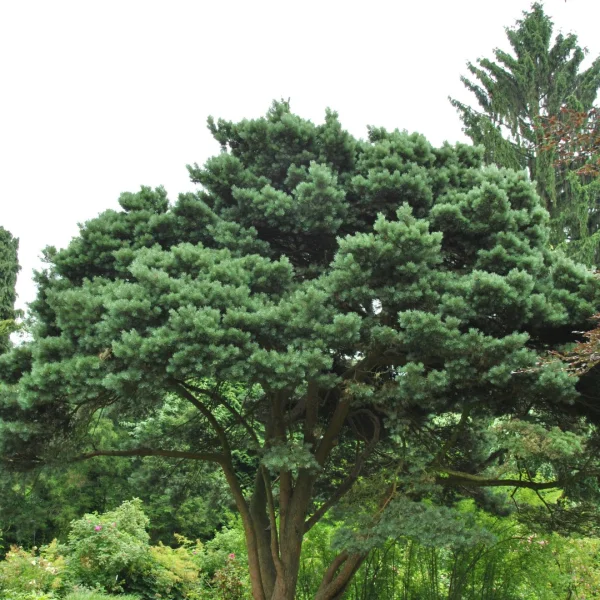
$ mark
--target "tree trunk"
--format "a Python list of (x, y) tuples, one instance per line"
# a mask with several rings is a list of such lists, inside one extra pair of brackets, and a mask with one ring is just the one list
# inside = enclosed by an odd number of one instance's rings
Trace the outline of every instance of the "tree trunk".
[(270, 542), (271, 538), (270, 525), (269, 519), (266, 511), (267, 499), (264, 480), (259, 469), (255, 479), (255, 489), (250, 504), (250, 512), (252, 519), (255, 534), (258, 558), (263, 591), (265, 599), (268, 600), (272, 598), (275, 584), (276, 574), (274, 562), (271, 553), (271, 547)]
[[(253, 518), (252, 544), (255, 549), (256, 560), (249, 564), (252, 584), (253, 600), (294, 600), (296, 596), (296, 589), (300, 565), (301, 552), (304, 535), (304, 525), (311, 492), (311, 486), (297, 487), (291, 500), (285, 526), (279, 538), (279, 555), (274, 558), (270, 541), (270, 525), (266, 512), (265, 503), (260, 504), (264, 497), (264, 489), (257, 477), (255, 493), (251, 505), (251, 511)], [(315, 600), (341, 600), (350, 582), (365, 558), (366, 554), (349, 554), (345, 552), (336, 557), (325, 573), (321, 584), (315, 595)], [(260, 581), (260, 588), (255, 584)]]
[[(247, 502), (240, 484), (235, 475), (231, 458), (223, 464), (224, 470), (242, 518), (248, 551), (249, 568), (253, 600), (295, 600), (302, 545), (307, 528), (307, 521), (316, 475), (313, 469), (299, 469), (295, 482), (289, 469), (282, 469), (279, 474), (279, 500), (277, 508), (273, 497), (271, 475), (259, 465), (255, 476), (254, 489), (251, 501)], [(308, 387), (304, 428), (304, 442), (314, 448), (314, 457), (318, 465), (324, 465), (346, 419), (350, 406), (350, 398), (344, 397), (338, 402), (329, 426), (318, 443), (314, 433), (316, 425), (320, 398), (318, 386), (312, 382)], [(348, 584), (364, 559), (363, 555), (342, 553), (327, 570), (322, 583), (315, 596), (315, 600), (340, 600)], [(283, 409), (287, 401), (286, 392), (276, 392), (272, 398), (272, 421), (266, 429), (266, 438), (285, 443), (287, 438)], [(366, 373), (368, 364), (359, 363)], [(276, 513), (278, 507), (279, 520)]]

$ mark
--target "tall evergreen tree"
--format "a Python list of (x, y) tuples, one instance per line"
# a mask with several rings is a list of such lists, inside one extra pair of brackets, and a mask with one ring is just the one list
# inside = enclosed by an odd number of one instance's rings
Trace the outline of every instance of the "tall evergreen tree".
[(562, 203), (554, 218), (555, 229), (565, 233), (565, 240), (559, 247), (576, 260), (588, 265), (597, 267), (600, 262), (600, 110), (596, 108), (586, 111), (571, 109), (563, 107), (558, 115), (551, 115), (543, 119), (542, 124), (544, 139), (541, 151), (556, 157), (555, 164), (565, 176), (565, 188), (568, 189), (570, 201)]
[(17, 275), (19, 270), (18, 257), (18, 239), (14, 238), (6, 229), (0, 226), (0, 353), (5, 351), (8, 347), (9, 343), (9, 335), (12, 328), (12, 323), (15, 317), (14, 306), (16, 298), (16, 293), (15, 288)]
[[(392, 535), (420, 535), (428, 545), (469, 540), (469, 524), (451, 502), (466, 495), (484, 503), (481, 490), (489, 487), (564, 488), (566, 493), (595, 479), (599, 461), (584, 424), (594, 417), (577, 393), (576, 380), (549, 364), (537, 369), (538, 350), (563, 345), (577, 328), (585, 328), (600, 302), (600, 282), (584, 268), (548, 250), (547, 215), (525, 174), (481, 165), (481, 150), (465, 145), (433, 147), (420, 135), (372, 128), (367, 142), (351, 138), (331, 111), (321, 126), (294, 115), (286, 103), (275, 103), (264, 119), (208, 123), (223, 152), (189, 171), (201, 191), (182, 195), (172, 207), (162, 189), (123, 194), (119, 206), (88, 222), (65, 250), (47, 252), (49, 270), (39, 275), (33, 339), (0, 357), (0, 455), (11, 466), (107, 456), (150, 456), (211, 462), (221, 467), (242, 520), (247, 543), (252, 590), (255, 600), (293, 600), (304, 534), (332, 511), (348, 524), (338, 541), (339, 553), (323, 574), (316, 600), (339, 600), (371, 547)], [(138, 424), (129, 441), (95, 445), (89, 442), (98, 416)], [(361, 499), (344, 509), (349, 493)]]
[(451, 102), (457, 109), (463, 122), (465, 133), (477, 144), (485, 148), (485, 162), (503, 167), (528, 170), (531, 179), (536, 181), (537, 190), (553, 219), (551, 241), (555, 246), (569, 239), (578, 239), (581, 235), (578, 225), (564, 219), (563, 211), (572, 209), (570, 203), (579, 201), (565, 175), (565, 167), (555, 165), (555, 152), (540, 152), (544, 137), (542, 126), (543, 119), (553, 116), (560, 116), (562, 107), (567, 106), (584, 111), (590, 110), (595, 100), (600, 83), (600, 58), (596, 58), (588, 69), (580, 69), (586, 52), (580, 47), (576, 36), (559, 34), (553, 39), (553, 23), (545, 13), (541, 4), (535, 3), (514, 28), (505, 29), (512, 52), (495, 49), (495, 60), (483, 58), (467, 66), (473, 78), (461, 77), (462, 82), (478, 101), (476, 108), (451, 98)]

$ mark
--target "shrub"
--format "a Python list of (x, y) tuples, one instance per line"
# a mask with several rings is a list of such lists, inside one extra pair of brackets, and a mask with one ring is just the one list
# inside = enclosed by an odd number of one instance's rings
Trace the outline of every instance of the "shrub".
[(62, 590), (64, 585), (62, 576), (65, 568), (65, 559), (58, 553), (56, 540), (49, 546), (42, 548), (38, 555), (36, 547), (29, 551), (13, 545), (4, 560), (0, 563), (0, 588), (3, 592), (2, 598), (6, 600), (45, 600), (53, 597), (53, 593)]
[(176, 536), (181, 545), (177, 548), (173, 548), (160, 544), (156, 546), (151, 546), (145, 559), (129, 576), (127, 589), (142, 594), (142, 598), (168, 598), (172, 600), (199, 600), (206, 597), (202, 592), (202, 582), (200, 578), (200, 573), (202, 558), (202, 546), (199, 542), (193, 543), (181, 536)]
[(57, 596), (55, 596), (53, 592), (35, 592), (8, 592), (8, 596), (3, 596), (3, 600), (57, 600)]
[(139, 600), (139, 597), (134, 595), (127, 595), (121, 594), (117, 597), (108, 595), (104, 593), (93, 590), (77, 590), (67, 595), (64, 600)]
[(122, 587), (120, 579), (142, 564), (148, 552), (148, 535), (146, 531), (148, 520), (142, 510), (140, 499), (125, 502), (115, 510), (99, 515), (97, 513), (87, 514), (81, 519), (72, 521), (68, 544), (68, 567), (71, 575), (76, 582), (92, 587), (99, 587), (108, 591), (120, 591)]
[(214, 576), (213, 581), (216, 588), (219, 592), (219, 598), (223, 600), (243, 600), (249, 597), (247, 591), (249, 588), (246, 575), (247, 569), (238, 562), (234, 553), (228, 555), (225, 566), (217, 570)]
[(232, 522), (229, 527), (223, 527), (220, 532), (216, 532), (213, 538), (204, 544), (202, 552), (202, 568), (205, 575), (211, 580), (215, 573), (226, 565), (230, 554), (235, 554), (237, 564), (247, 565), (247, 551), (241, 521), (238, 519)]

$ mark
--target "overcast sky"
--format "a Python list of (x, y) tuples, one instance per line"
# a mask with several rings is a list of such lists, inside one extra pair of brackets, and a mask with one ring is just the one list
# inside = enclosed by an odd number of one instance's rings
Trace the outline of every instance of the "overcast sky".
[[(467, 61), (490, 55), (496, 46), (507, 47), (504, 27), (512, 25), (531, 4), (529, 0), (406, 0), (357, 2), (330, 0), (177, 1), (0, 0), (0, 163), (1, 203), (0, 224), (20, 239), (19, 307), (33, 299), (32, 268), (39, 268), (39, 254), (46, 245), (64, 247), (77, 232), (77, 225), (116, 205), (120, 192), (138, 190), (140, 185), (165, 186), (172, 201), (179, 192), (192, 190), (184, 165), (204, 161), (219, 150), (205, 126), (207, 115), (232, 119), (263, 116), (273, 99), (290, 98), (294, 111), (319, 123), (327, 106), (337, 110), (346, 129), (363, 138), (368, 124), (422, 132), (435, 144), (463, 140), (459, 118), (446, 99), (450, 95), (466, 98), (459, 80)], [(591, 57), (600, 54), (600, 0), (546, 0), (546, 11), (553, 17), (557, 31), (578, 33), (581, 45), (589, 48)]]

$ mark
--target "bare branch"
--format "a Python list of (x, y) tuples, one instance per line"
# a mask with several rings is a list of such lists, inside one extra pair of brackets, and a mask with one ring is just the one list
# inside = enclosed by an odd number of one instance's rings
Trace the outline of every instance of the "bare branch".
[(345, 551), (336, 557), (328, 569), (324, 576), (321, 584), (315, 596), (315, 600), (334, 600), (341, 598), (349, 582), (366, 557), (366, 553), (355, 553), (350, 555)]
[(175, 392), (195, 406), (208, 421), (212, 427), (220, 441), (223, 450), (229, 458), (231, 455), (231, 450), (225, 430), (219, 423), (213, 413), (188, 390), (185, 384), (175, 380), (173, 386)]
[(285, 577), (284, 567), (280, 555), (279, 541), (277, 527), (275, 508), (270, 479), (266, 468), (263, 465), (261, 468), (267, 500), (268, 511), (270, 531), (271, 551), (273, 561), (278, 577)]
[(70, 462), (78, 462), (101, 456), (127, 457), (142, 456), (160, 456), (170, 458), (186, 459), (220, 463), (224, 463), (226, 459), (225, 455), (213, 453), (203, 453), (184, 451), (158, 449), (142, 447), (124, 450), (98, 450), (80, 455), (71, 460)]
[(441, 475), (435, 479), (437, 483), (443, 485), (459, 485), (467, 487), (505, 487), (526, 488), (534, 490), (542, 490), (547, 489), (560, 488), (564, 486), (565, 481), (559, 480), (544, 482), (537, 482), (520, 479), (501, 479), (489, 478), (444, 468), (435, 470)]
[(180, 383), (187, 389), (207, 396), (214, 400), (223, 406), (232, 414), (239, 424), (243, 426), (256, 444), (260, 446), (260, 442), (255, 431), (252, 427), (239, 411), (238, 412), (223, 395), (213, 390), (204, 389), (185, 382), (187, 383)]
[(352, 470), (346, 478), (338, 487), (327, 501), (322, 504), (305, 523), (305, 532), (309, 531), (328, 511), (334, 505), (350, 490), (358, 478), (366, 460), (371, 455), (379, 441), (381, 425), (379, 419), (370, 411), (363, 409), (358, 413), (367, 413), (374, 426), (374, 433), (372, 439), (361, 454), (357, 458), (354, 466)]

